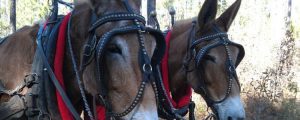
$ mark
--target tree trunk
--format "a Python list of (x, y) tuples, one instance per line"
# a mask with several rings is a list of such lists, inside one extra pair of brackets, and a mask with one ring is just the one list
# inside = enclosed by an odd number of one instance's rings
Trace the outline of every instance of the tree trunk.
[[(0, 1), (0, 9), (2, 9), (2, 1)], [(1, 20), (3, 12), (1, 12), (0, 15), (0, 20)]]
[(12, 33), (14, 33), (16, 30), (16, 0), (11, 0), (10, 7), (10, 24)]
[(291, 19), (292, 5), (292, 0), (288, 0), (288, 8), (287, 19), (286, 24), (288, 29), (292, 29), (290, 28), (291, 26)]

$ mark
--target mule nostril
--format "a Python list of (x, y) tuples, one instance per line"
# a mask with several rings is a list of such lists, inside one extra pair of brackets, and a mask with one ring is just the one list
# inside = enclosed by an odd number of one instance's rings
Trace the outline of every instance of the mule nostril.
[(228, 120), (233, 120), (232, 117), (228, 117)]
[(244, 120), (246, 118), (242, 117), (234, 118), (232, 117), (228, 117), (228, 120)]
[(239, 117), (238, 120), (245, 120), (245, 118), (243, 117)]

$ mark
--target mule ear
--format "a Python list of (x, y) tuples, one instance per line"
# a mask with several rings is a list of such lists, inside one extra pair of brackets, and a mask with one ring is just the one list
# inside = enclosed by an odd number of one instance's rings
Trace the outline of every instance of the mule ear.
[(133, 0), (137, 7), (140, 8), (142, 3), (142, 1), (140, 0)]
[(202, 29), (204, 26), (205, 25), (210, 22), (214, 20), (215, 20), (217, 12), (217, 1), (219, 0), (205, 0), (205, 1), (198, 15), (198, 21), (200, 29)]
[(104, 5), (108, 5), (108, 2), (111, 0), (86, 0), (86, 1), (89, 5), (95, 12), (102, 11), (104, 11), (101, 9), (106, 9), (106, 8), (102, 6)]
[(242, 0), (236, 0), (234, 4), (233, 4), (223, 13), (222, 14), (218, 19), (217, 21), (223, 28), (224, 26), (225, 31), (228, 31), (238, 11), (240, 7), (241, 1)]

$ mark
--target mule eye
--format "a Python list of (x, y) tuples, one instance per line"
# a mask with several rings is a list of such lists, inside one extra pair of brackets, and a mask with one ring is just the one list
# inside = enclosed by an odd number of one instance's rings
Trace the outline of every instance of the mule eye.
[(109, 44), (107, 47), (107, 51), (111, 53), (123, 54), (122, 53), (122, 52), (120, 48), (115, 44)]
[(205, 55), (204, 54), (203, 59), (210, 61), (215, 62), (216, 58), (213, 56), (209, 55)]

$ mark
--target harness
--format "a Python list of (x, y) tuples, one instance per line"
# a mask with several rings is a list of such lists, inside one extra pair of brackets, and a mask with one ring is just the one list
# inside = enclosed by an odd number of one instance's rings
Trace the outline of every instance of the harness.
[[(122, 0), (122, 1), (128, 12), (115, 13), (104, 15), (99, 17), (93, 12), (91, 26), (89, 30), (89, 38), (84, 47), (82, 62), (78, 70), (73, 51), (70, 34), (69, 35), (71, 22), (68, 23), (67, 48), (70, 53), (74, 72), (80, 91), (82, 100), (84, 105), (84, 109), (87, 113), (90, 119), (96, 119), (87, 101), (81, 80), (80, 79), (80, 74), (90, 62), (92, 60), (96, 60), (96, 71), (97, 75), (96, 78), (99, 83), (99, 96), (97, 97), (104, 106), (106, 110), (106, 119), (110, 119), (119, 118), (126, 115), (132, 111), (141, 100), (146, 84), (152, 84), (157, 98), (158, 94), (156, 83), (152, 78), (153, 78), (152, 66), (158, 66), (164, 54), (165, 45), (164, 36), (157, 30), (145, 27), (145, 21), (143, 17), (134, 13), (127, 0)], [(139, 42), (139, 60), (140, 70), (142, 71), (143, 79), (141, 83), (137, 94), (134, 100), (128, 108), (124, 112), (118, 113), (113, 112), (110, 103), (107, 99), (108, 90), (105, 86), (104, 73), (104, 56), (107, 44), (113, 36), (128, 33), (137, 33), (137, 37)], [(34, 111), (33, 119), (37, 119), (42, 117), (51, 119), (49, 113), (53, 113), (50, 115), (60, 115), (57, 112), (58, 108), (55, 106), (53, 111), (48, 111), (46, 107), (52, 107), (47, 99), (53, 97), (53, 93), (47, 93), (48, 84), (50, 92), (55, 89), (58, 91), (71, 114), (76, 119), (81, 119), (64, 90), (56, 78), (52, 69), (53, 57), (53, 46), (57, 43), (49, 38), (55, 38), (56, 34), (52, 30), (59, 27), (60, 19), (57, 19), (57, 11), (55, 10), (52, 14), (48, 22), (45, 26), (41, 26), (38, 33), (37, 44), (37, 49), (34, 60), (32, 72), (37, 74), (38, 78), (36, 86), (31, 86), (31, 91), (27, 93), (34, 97), (31, 101), (38, 101), (28, 106), (36, 106), (30, 111)], [(133, 21), (133, 25), (116, 28), (113, 29), (101, 36), (96, 36), (95, 30), (107, 22), (114, 22), (122, 20), (129, 20)], [(157, 45), (152, 58), (149, 57), (145, 49), (143, 34), (149, 34), (154, 35)], [(57, 2), (53, 5), (57, 7)], [(28, 113), (25, 117), (29, 117)], [(71, 20), (71, 13), (69, 21)], [(30, 99), (25, 98), (26, 101)]]
[[(53, 53), (53, 49), (55, 45), (55, 40), (57, 36), (57, 32), (61, 19), (60, 15), (55, 21), (49, 20), (48, 25), (41, 27), (46, 31), (42, 33), (39, 31), (39, 36), (40, 47), (44, 48), (42, 50), (44, 57), (40, 57), (39, 49), (37, 49), (34, 57), (32, 67), (31, 74), (25, 76), (24, 81), (13, 90), (8, 91), (4, 89), (0, 89), (0, 95), (7, 95), (11, 98), (7, 102), (1, 103), (0, 112), (1, 115), (0, 120), (7, 119), (18, 119), (22, 118), (33, 119), (50, 119), (50, 113), (54, 119), (60, 119), (58, 111), (57, 106), (53, 100), (55, 100), (54, 91), (55, 90), (52, 83), (49, 79), (46, 66), (50, 66), (51, 69), (52, 63)], [(27, 93), (23, 95), (21, 93), (23, 89), (27, 89)]]
[[(161, 66), (155, 66), (157, 67), (153, 70), (157, 88), (159, 92), (160, 91), (157, 95), (158, 95), (158, 109), (159, 117), (166, 119), (185, 119), (183, 118), (189, 111), (189, 118), (190, 120), (194, 120), (195, 118), (194, 111), (195, 107), (195, 103), (191, 100), (191, 96), (192, 92), (190, 87), (185, 88), (186, 94), (187, 95), (181, 96), (181, 97), (179, 101), (175, 101), (173, 100), (170, 92), (168, 76), (168, 62), (167, 64), (168, 58), (168, 49), (169, 43), (171, 36), (171, 30), (169, 30), (162, 32), (161, 30), (162, 34), (166, 37), (166, 45), (167, 45), (165, 54), (161, 63)], [(156, 16), (157, 15), (155, 11), (153, 11), (150, 16), (154, 21), (155, 22), (155, 26), (153, 26), (159, 30), (160, 30), (160, 26)], [(175, 12), (172, 16), (173, 18), (174, 16)]]
[[(189, 118), (190, 120), (194, 120), (194, 111), (195, 105), (193, 101), (191, 100), (192, 90), (190, 86), (188, 86), (185, 88), (181, 90), (184, 91), (184, 95), (180, 96), (177, 96), (178, 99), (176, 100), (172, 97), (171, 92), (169, 86), (168, 67), (168, 51), (171, 35), (171, 31), (169, 31), (166, 36), (166, 40), (167, 46), (166, 53), (162, 61), (161, 66), (161, 70), (160, 68), (155, 72), (159, 72), (162, 76), (157, 76), (156, 80), (160, 80), (157, 82), (161, 83), (157, 86), (159, 86), (159, 91), (163, 91), (159, 94), (160, 99), (159, 104), (159, 114), (161, 118), (170, 119), (184, 119), (183, 116), (185, 116), (189, 111)], [(159, 81), (163, 81), (161, 82), (159, 82)]]
[[(199, 75), (203, 75), (205, 71), (202, 67), (201, 63), (204, 57), (208, 52), (210, 50), (215, 48), (219, 46), (224, 46), (226, 51), (225, 51), (227, 56), (226, 61), (226, 70), (228, 75), (227, 80), (228, 83), (225, 97), (222, 99), (218, 101), (213, 100), (210, 96), (206, 86), (204, 82), (206, 80), (201, 80), (202, 84), (201, 85), (201, 91), (200, 91), (204, 97), (205, 101), (206, 101), (208, 106), (212, 108), (214, 104), (220, 103), (227, 99), (231, 91), (233, 80), (235, 78), (240, 86), (236, 72), (236, 68), (244, 57), (245, 53), (243, 46), (237, 43), (233, 42), (228, 39), (228, 37), (227, 33), (222, 32), (216, 25), (212, 26), (215, 33), (210, 35), (204, 36), (200, 38), (195, 40), (193, 35), (195, 34), (195, 26), (196, 22), (194, 20), (193, 24), (192, 22), (193, 26), (189, 39), (188, 50), (188, 54), (184, 62), (186, 71), (189, 72), (193, 70), (189, 67), (189, 65), (192, 59), (193, 61), (194, 59), (196, 68), (201, 70), (203, 72)], [(232, 57), (231, 59), (231, 54), (228, 47), (229, 45), (237, 47), (239, 51), (237, 58), (236, 64), (233, 64)], [(196, 48), (199, 44), (203, 43), (204, 41), (209, 42), (211, 42), (210, 43), (202, 47), (197, 51)], [(217, 112), (216, 110), (213, 112)]]

